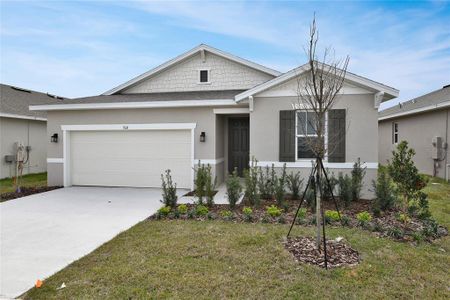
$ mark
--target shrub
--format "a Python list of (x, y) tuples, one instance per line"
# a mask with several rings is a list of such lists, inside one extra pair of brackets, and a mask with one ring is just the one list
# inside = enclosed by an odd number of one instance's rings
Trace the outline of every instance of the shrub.
[(333, 210), (328, 210), (326, 211), (325, 212), (325, 220), (330, 223), (336, 222), (339, 221), (340, 217), (338, 212)]
[(178, 206), (177, 211), (181, 214), (186, 214), (188, 210), (188, 208), (186, 204), (182, 204)]
[(309, 207), (310, 207), (313, 212), (315, 212), (316, 206), (316, 201), (313, 187), (310, 185), (307, 190), (305, 196), (305, 200), (308, 206)]
[(203, 203), (203, 199), (206, 194), (207, 172), (206, 166), (199, 161), (197, 166), (195, 179), (194, 184), (195, 182), (195, 195), (197, 198), (198, 204), (202, 205)]
[(252, 221), (253, 217), (253, 210), (249, 207), (244, 207), (242, 211), (244, 215), (244, 220), (248, 222)]
[(305, 208), (300, 208), (297, 215), (297, 218), (303, 220), (306, 218), (307, 214), (307, 209)]
[(158, 211), (158, 216), (164, 216), (162, 217), (168, 216), (171, 211), (171, 207), (167, 206), (163, 206), (165, 207), (161, 207)]
[(333, 194), (335, 197), (336, 195), (335, 190), (338, 183), (338, 180), (335, 178), (334, 173), (331, 173), (330, 177), (329, 175), (328, 177), (330, 185), (329, 187), (326, 180), (324, 177), (323, 177), (321, 181), (321, 186), (324, 198), (326, 199), (330, 199), (332, 196), (330, 191), (330, 187)]
[(215, 188), (217, 183), (217, 177), (215, 176), (213, 180), (212, 173), (212, 169), (210, 165), (208, 164), (206, 168), (205, 181), (205, 190), (206, 202), (209, 207), (211, 207), (214, 203)]
[(278, 217), (277, 222), (281, 224), (285, 224), (286, 222), (286, 221), (285, 217), (281, 215), (281, 216)]
[(409, 222), (411, 221), (409, 220), (411, 220), (407, 214), (401, 213), (397, 216), (397, 220), (405, 224)]
[(350, 218), (348, 216), (344, 215), (341, 216), (341, 221), (343, 226), (349, 226), (350, 224)]
[(387, 235), (393, 238), (398, 239), (402, 239), (404, 236), (404, 231), (401, 229), (397, 227), (390, 227), (387, 231)]
[(189, 219), (193, 219), (196, 215), (196, 209), (194, 208), (192, 208), (188, 211), (187, 216)]
[(203, 205), (199, 204), (201, 205), (197, 205), (195, 210), (195, 214), (198, 216), (203, 216), (207, 215), (209, 211), (207, 207)]
[(244, 170), (244, 174), (246, 187), (245, 195), (251, 205), (254, 205), (259, 206), (260, 200), (260, 195), (258, 189), (258, 177), (257, 160), (253, 158), (250, 165), (249, 169)]
[(273, 163), (270, 169), (268, 165), (265, 169), (265, 173), (261, 167), (258, 170), (258, 183), (257, 183), (259, 191), (261, 198), (266, 199), (272, 199), (274, 195), (274, 190), (275, 190), (274, 186), (275, 182), (275, 171)]
[(275, 197), (277, 201), (278, 205), (283, 206), (284, 202), (285, 195), (286, 177), (286, 163), (284, 163), (283, 166), (282, 172), (280, 176), (275, 178)]
[(300, 172), (295, 172), (297, 173), (291, 172), (288, 176), (287, 174), (286, 180), (288, 187), (292, 195), (292, 198), (295, 199), (299, 199), (300, 197), (300, 191), (302, 186), (303, 180), (301, 177)]
[(362, 168), (360, 158), (359, 159), (358, 157), (357, 162), (354, 163), (353, 168), (351, 174), (352, 186), (351, 184), (352, 196), (352, 200), (354, 201), (359, 200), (361, 196), (361, 192), (363, 185), (363, 179), (365, 175), (366, 171), (366, 168)]
[(374, 190), (375, 194), (375, 198), (373, 202), (373, 207), (374, 211), (385, 211), (393, 208), (397, 200), (397, 196), (395, 187), (392, 182), (392, 181), (387, 172), (384, 168), (379, 168), (377, 177), (377, 181), (373, 181), (372, 183)]
[(279, 208), (274, 205), (273, 205), (266, 207), (266, 212), (269, 216), (274, 217), (279, 217), (282, 213), (282, 212)]
[(162, 189), (163, 191), (162, 196), (163, 200), (160, 201), (166, 206), (174, 208), (176, 207), (178, 198), (176, 194), (176, 183), (173, 183), (170, 171), (168, 168), (165, 172), (165, 177), (162, 173), (161, 175), (162, 185)]
[(413, 158), (415, 154), (414, 149), (409, 148), (407, 141), (402, 141), (392, 153), (392, 158), (387, 167), (390, 176), (397, 186), (399, 192), (402, 196), (404, 209), (405, 211), (410, 200), (419, 197), (418, 192), (426, 185), (426, 181), (420, 175), (418, 170), (414, 164)]
[(438, 226), (437, 222), (432, 219), (428, 219), (430, 220), (425, 221), (423, 225), (424, 225), (423, 229), (422, 230), (422, 235), (426, 237), (437, 237), (438, 235)]
[(209, 220), (213, 220), (217, 218), (217, 217), (214, 213), (210, 212), (207, 214), (208, 221)]
[(345, 176), (341, 173), (340, 173), (338, 178), (339, 192), (339, 197), (340, 201), (344, 203), (345, 207), (349, 207), (350, 204), (353, 196), (352, 195), (352, 179), (346, 173)]
[(364, 211), (357, 214), (356, 217), (358, 221), (359, 225), (365, 226), (366, 225), (372, 220), (372, 217), (369, 212), (365, 211)]
[(222, 210), (224, 211), (220, 211), (222, 212), (220, 213), (223, 218), (231, 219), (233, 216), (233, 212), (229, 210)]
[(228, 199), (229, 203), (231, 209), (234, 209), (235, 206), (240, 197), (241, 191), (242, 193), (242, 188), (236, 167), (235, 169), (231, 175), (228, 175), (226, 182), (227, 194)]

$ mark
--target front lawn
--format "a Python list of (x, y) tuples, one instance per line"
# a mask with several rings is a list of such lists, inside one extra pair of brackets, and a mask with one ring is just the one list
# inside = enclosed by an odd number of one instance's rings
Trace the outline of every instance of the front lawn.
[[(435, 240), (432, 244), (423, 242), (416, 246), (410, 243), (403, 243), (385, 238), (377, 238), (369, 232), (356, 228), (329, 228), (329, 237), (343, 236), (362, 256), (362, 261), (358, 266), (327, 271), (317, 267), (297, 263), (281, 244), (288, 230), (288, 225), (236, 223), (219, 221), (153, 220), (140, 223), (49, 278), (40, 289), (33, 288), (23, 296), (29, 299), (114, 298), (196, 298), (200, 299), (223, 298), (256, 298), (260, 299), (285, 298), (347, 298), (352, 299), (417, 298), (422, 299), (449, 298), (450, 236)], [(426, 190), (429, 195), (431, 211), (439, 223), (450, 226), (450, 185), (433, 178)], [(313, 228), (296, 226), (293, 235), (313, 235)], [(67, 288), (56, 290), (64, 282)]]
[[(45, 172), (43, 173), (39, 173), (26, 175), (22, 176), (22, 186), (25, 187), (46, 187), (47, 185), (47, 173)], [(0, 179), (0, 194), (14, 192), (14, 188), (13, 179), (11, 178)]]

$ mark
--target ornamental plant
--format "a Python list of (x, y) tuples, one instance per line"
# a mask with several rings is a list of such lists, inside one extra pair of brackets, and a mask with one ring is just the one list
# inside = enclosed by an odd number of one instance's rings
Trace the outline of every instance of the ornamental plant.
[(389, 210), (393, 208), (397, 200), (397, 195), (396, 188), (391, 179), (388, 173), (385, 168), (381, 167), (378, 169), (377, 180), (372, 182), (375, 194), (375, 198), (373, 202), (373, 208), (374, 212), (377, 211), (384, 211)]
[(285, 191), (286, 181), (286, 162), (285, 164), (284, 162), (282, 171), (280, 176), (275, 178), (275, 197), (278, 205), (280, 206), (284, 206)]
[(274, 195), (275, 187), (275, 178), (276, 174), (275, 172), (274, 165), (273, 163), (270, 169), (268, 165), (264, 168), (264, 172), (261, 167), (259, 167), (258, 172), (258, 178), (257, 183), (259, 191), (261, 198), (266, 199), (272, 199)]
[(358, 157), (357, 162), (354, 163), (353, 168), (351, 174), (352, 186), (351, 184), (352, 197), (352, 201), (356, 201), (360, 199), (361, 195), (361, 191), (364, 183), (363, 180), (364, 177), (366, 172), (366, 168), (363, 168), (361, 164), (360, 157), (359, 159)]
[(274, 217), (278, 217), (282, 214), (282, 210), (277, 207), (278, 206), (272, 205), (267, 207), (266, 208), (266, 212), (269, 216)]
[(359, 225), (364, 226), (368, 224), (372, 219), (372, 217), (370, 213), (366, 211), (364, 211), (357, 214), (356, 217), (358, 221)]
[(331, 223), (339, 221), (340, 217), (338, 212), (333, 210), (328, 210), (326, 211), (325, 212), (325, 218), (327, 222)]
[(178, 206), (177, 211), (181, 214), (186, 214), (188, 210), (188, 208), (186, 204), (182, 204)]
[(178, 198), (176, 192), (176, 183), (173, 182), (170, 169), (165, 170), (165, 175), (161, 174), (162, 186), (163, 194), (162, 192), (162, 197), (163, 199), (161, 201), (164, 205), (168, 207), (174, 208), (176, 207)]
[(242, 193), (242, 188), (238, 174), (237, 169), (235, 168), (232, 174), (228, 176), (226, 181), (227, 195), (229, 203), (231, 209), (234, 209), (235, 206), (240, 197), (241, 191)]
[(344, 176), (341, 172), (338, 177), (339, 193), (339, 198), (341, 202), (343, 202), (345, 207), (349, 207), (352, 200), (353, 195), (352, 192), (352, 181), (351, 177), (346, 174)]
[(161, 207), (158, 211), (158, 215), (161, 216), (167, 216), (171, 211), (171, 207), (167, 206), (163, 206), (165, 207)]
[(203, 216), (207, 215), (209, 211), (207, 207), (203, 205), (197, 205), (195, 211), (196, 215), (199, 216)]
[(245, 221), (250, 222), (252, 221), (253, 217), (253, 210), (249, 207), (244, 207), (242, 211), (243, 212)]
[(301, 177), (300, 172), (291, 172), (291, 173), (287, 175), (286, 180), (287, 185), (291, 193), (293, 199), (300, 199), (300, 191), (302, 186), (303, 180)]
[(253, 158), (248, 169), (244, 170), (245, 183), (246, 187), (245, 195), (247, 199), (251, 205), (259, 206), (260, 202), (260, 195), (258, 187), (258, 175), (257, 160)]

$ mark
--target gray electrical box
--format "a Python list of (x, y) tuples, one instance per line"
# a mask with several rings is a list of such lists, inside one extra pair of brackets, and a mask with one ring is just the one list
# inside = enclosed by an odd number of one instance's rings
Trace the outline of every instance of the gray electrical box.
[(6, 155), (4, 156), (5, 162), (9, 163), (13, 163), (15, 160), (15, 156), (13, 155)]
[(442, 148), (443, 146), (442, 141), (442, 137), (438, 136), (434, 136), (432, 140), (432, 159), (437, 160), (441, 160), (442, 158)]

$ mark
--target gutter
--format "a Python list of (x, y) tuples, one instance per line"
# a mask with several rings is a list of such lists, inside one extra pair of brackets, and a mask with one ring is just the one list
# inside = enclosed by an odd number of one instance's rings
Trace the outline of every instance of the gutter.
[(427, 106), (407, 111), (403, 112), (394, 113), (394, 114), (378, 118), (378, 121), (381, 121), (391, 119), (397, 117), (405, 116), (419, 113), (441, 108), (450, 107), (450, 100), (445, 102), (444, 102)]

